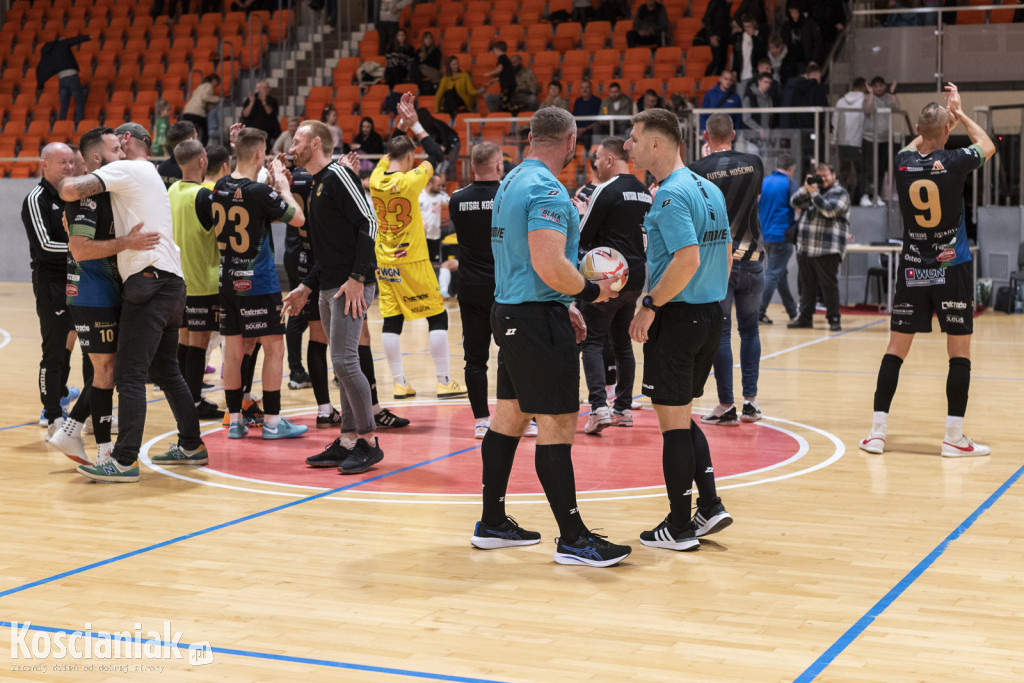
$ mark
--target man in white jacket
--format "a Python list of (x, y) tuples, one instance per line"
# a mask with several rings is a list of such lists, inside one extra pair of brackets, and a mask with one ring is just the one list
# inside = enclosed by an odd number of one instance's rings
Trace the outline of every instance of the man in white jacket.
[[(866, 190), (863, 166), (861, 162), (861, 147), (865, 118), (863, 111), (867, 87), (865, 78), (858, 77), (853, 81), (851, 89), (838, 100), (835, 106), (839, 110), (836, 115), (834, 137), (838, 147), (840, 184), (849, 189), (850, 197), (856, 197)], [(868, 205), (872, 205), (868, 199)]]

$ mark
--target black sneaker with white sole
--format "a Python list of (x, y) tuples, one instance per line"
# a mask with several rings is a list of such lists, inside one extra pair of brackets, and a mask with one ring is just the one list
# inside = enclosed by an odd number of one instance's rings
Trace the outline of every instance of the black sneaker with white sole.
[(300, 369), (290, 373), (288, 384), (288, 388), (291, 390), (298, 390), (312, 387), (311, 379), (308, 373), (304, 369)]
[(763, 415), (759, 408), (755, 404), (748, 402), (744, 402), (740, 416), (740, 420), (745, 423), (752, 423), (761, 419)]
[(668, 515), (661, 523), (652, 530), (642, 532), (640, 536), (641, 544), (652, 547), (683, 551), (699, 549), (699, 543), (692, 520), (688, 521), (683, 527), (677, 527), (671, 523)]
[(500, 526), (491, 526), (482, 521), (478, 521), (475, 526), (474, 533), (470, 540), (473, 546), (483, 549), (492, 549), (530, 545), (538, 543), (541, 539), (540, 533), (523, 529), (510, 517), (506, 517), (505, 521)]
[(740, 423), (735, 406), (731, 406), (726, 412), (719, 414), (713, 412), (705, 415), (700, 418), (701, 424), (721, 426), (738, 426)]
[(319, 454), (306, 458), (306, 463), (309, 467), (316, 468), (337, 468), (352, 455), (353, 449), (344, 447), (341, 442), (339, 437), (325, 447), (326, 448)]
[(364, 472), (383, 459), (383, 453), (378, 444), (376, 437), (372, 446), (365, 440), (360, 437), (357, 441), (348, 458), (339, 464), (338, 469), (341, 474), (356, 474)]
[(379, 428), (402, 428), (407, 426), (411, 423), (409, 419), (399, 417), (386, 408), (381, 408), (383, 409), (374, 416), (376, 426)]
[(697, 537), (701, 537), (720, 532), (732, 524), (733, 520), (731, 516), (720, 502), (707, 509), (699, 508), (693, 518), (692, 523)]
[(631, 552), (631, 546), (613, 544), (606, 540), (605, 536), (588, 531), (572, 542), (565, 542), (556, 537), (556, 551), (553, 556), (556, 563), (572, 565), (584, 565), (598, 567), (606, 567), (614, 565), (627, 557)]

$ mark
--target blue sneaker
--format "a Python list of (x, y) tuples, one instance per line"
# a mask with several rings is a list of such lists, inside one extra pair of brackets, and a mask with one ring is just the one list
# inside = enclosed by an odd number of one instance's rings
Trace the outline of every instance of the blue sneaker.
[(271, 427), (264, 421), (262, 432), (262, 438), (266, 440), (295, 438), (301, 436), (307, 431), (308, 427), (303, 425), (293, 425), (282, 417), (276, 426)]
[(64, 412), (67, 413), (71, 403), (77, 399), (81, 395), (81, 390), (76, 387), (68, 386), (67, 388), (68, 394), (60, 399), (60, 404)]
[(556, 564), (585, 565), (597, 567), (607, 567), (615, 564), (622, 560), (630, 554), (631, 550), (630, 546), (612, 544), (604, 536), (588, 531), (571, 543), (564, 542), (559, 538), (555, 538), (556, 546), (556, 551), (553, 556)]
[(490, 549), (530, 545), (539, 543), (541, 536), (538, 532), (529, 531), (519, 527), (513, 518), (507, 516), (505, 520), (500, 526), (491, 526), (482, 521), (478, 521), (471, 539), (471, 544), (475, 547), (483, 549)]
[(109, 455), (102, 455), (95, 465), (81, 465), (76, 469), (82, 475), (92, 480), (116, 483), (126, 483), (139, 482), (139, 468), (137, 460), (128, 466), (122, 465)]
[(242, 423), (231, 423), (228, 430), (228, 439), (240, 439), (245, 437), (248, 433), (248, 428)]

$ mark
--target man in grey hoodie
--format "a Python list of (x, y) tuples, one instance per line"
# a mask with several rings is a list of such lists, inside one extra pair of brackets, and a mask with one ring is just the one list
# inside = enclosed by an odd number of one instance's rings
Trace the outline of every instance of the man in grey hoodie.
[[(864, 166), (861, 162), (862, 152), (861, 148), (865, 119), (863, 109), (867, 87), (865, 79), (858, 77), (853, 82), (850, 90), (837, 101), (835, 106), (839, 110), (836, 115), (834, 136), (838, 149), (840, 184), (849, 189), (851, 197), (860, 197), (865, 187)], [(870, 204), (870, 199), (865, 195), (864, 199)]]

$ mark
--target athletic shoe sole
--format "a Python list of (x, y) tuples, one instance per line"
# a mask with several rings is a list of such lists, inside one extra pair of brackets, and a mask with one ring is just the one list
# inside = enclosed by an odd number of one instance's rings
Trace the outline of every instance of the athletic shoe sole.
[(603, 567), (608, 567), (618, 563), (627, 557), (631, 551), (628, 551), (621, 556), (601, 561), (587, 559), (574, 555), (555, 552), (553, 556), (554, 561), (559, 564), (568, 565)]
[(697, 538), (690, 538), (679, 540), (647, 540), (640, 538), (641, 542), (644, 546), (681, 551), (685, 551), (699, 549), (700, 543)]
[(364, 472), (369, 469), (374, 465), (380, 462), (383, 458), (383, 452), (379, 452), (372, 455), (370, 459), (365, 462), (354, 469), (341, 469), (341, 465), (339, 465), (339, 473), (345, 475), (358, 474)]
[(495, 537), (484, 537), (472, 536), (470, 540), (472, 545), (477, 548), (484, 549), (495, 549), (509, 547), (514, 547), (538, 544), (541, 539), (529, 540), (514, 540)]
[(84, 445), (80, 440), (76, 442), (70, 439), (66, 440), (58, 436), (63, 432), (57, 432), (47, 442), (56, 449), (60, 451), (69, 459), (79, 464), (90, 466), (94, 464), (87, 456), (84, 449)]
[(706, 421), (702, 416), (701, 420), (701, 424), (713, 426), (734, 427), (740, 425), (740, 420), (734, 420), (726, 421), (716, 420)]
[(451, 399), (456, 398), (463, 397), (468, 395), (468, 391), (460, 391), (462, 392), (441, 393), (437, 394), (437, 399)]
[(733, 523), (733, 519), (728, 512), (723, 511), (708, 519), (704, 524), (697, 526), (695, 534), (697, 538), (717, 533), (725, 529)]
[(863, 439), (859, 444), (860, 449), (866, 452), (874, 454), (880, 454), (884, 453), (885, 440), (878, 437)]
[(612, 426), (610, 420), (605, 423), (600, 423), (592, 427), (588, 430), (589, 425), (586, 425), (583, 430), (584, 434), (593, 435), (597, 435), (605, 429)]

